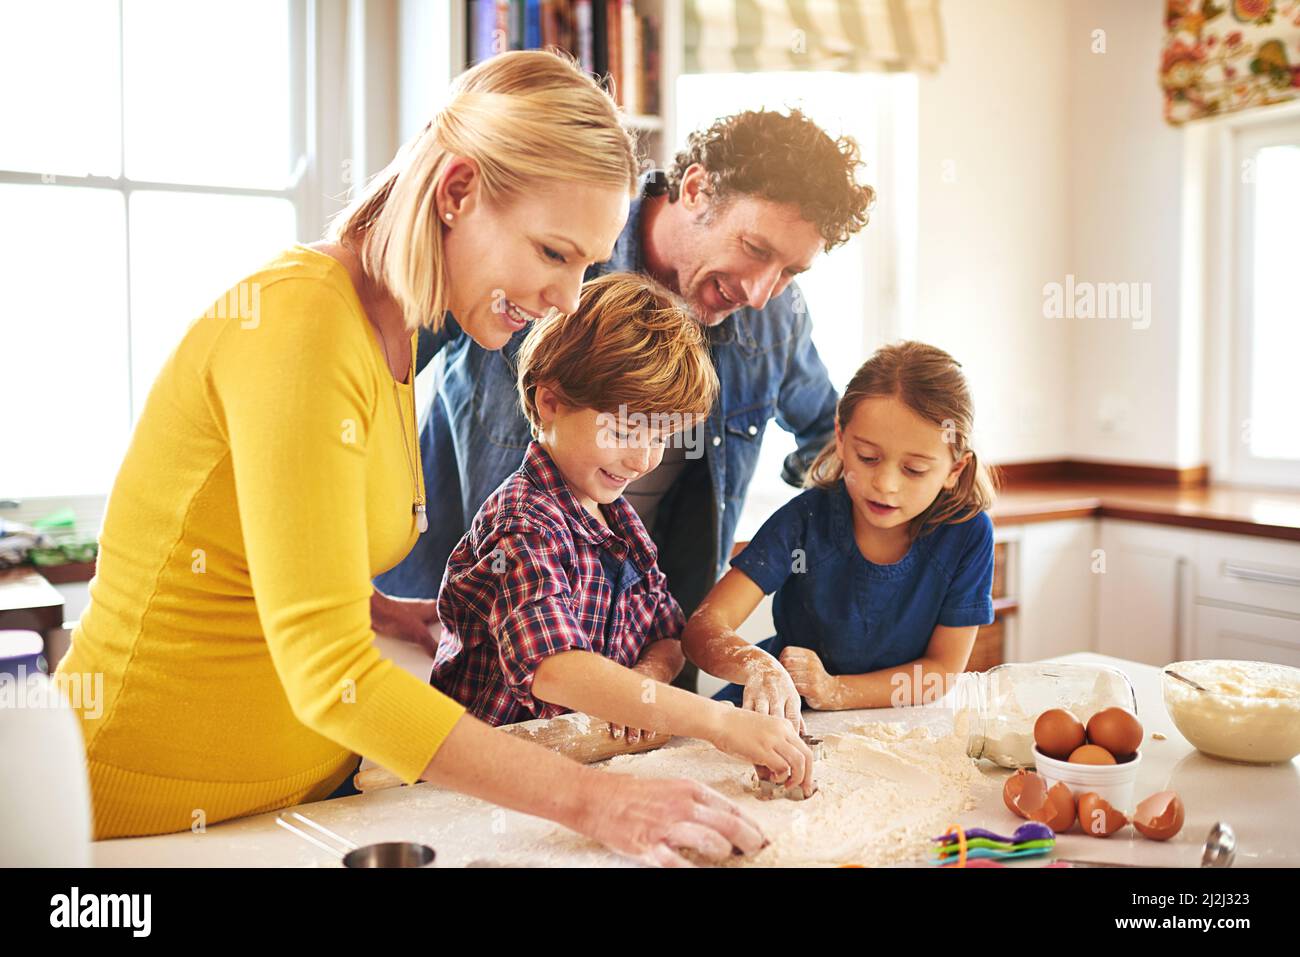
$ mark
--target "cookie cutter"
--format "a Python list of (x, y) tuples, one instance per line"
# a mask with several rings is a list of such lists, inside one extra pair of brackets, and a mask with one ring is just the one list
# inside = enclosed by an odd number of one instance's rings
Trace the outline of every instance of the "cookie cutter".
[[(770, 800), (780, 798), (798, 801), (804, 800), (805, 796), (800, 785), (774, 781), (765, 776), (768, 771), (764, 768), (755, 767), (755, 778), (757, 797), (762, 800)], [(800, 737), (813, 753), (814, 760), (822, 760), (825, 755), (824, 739), (808, 734), (801, 734)], [(812, 794), (818, 790), (814, 781)]]

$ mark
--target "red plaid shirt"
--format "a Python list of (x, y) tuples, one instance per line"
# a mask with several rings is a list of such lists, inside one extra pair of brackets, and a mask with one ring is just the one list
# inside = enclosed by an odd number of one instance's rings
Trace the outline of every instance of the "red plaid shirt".
[(581, 506), (546, 451), (535, 441), (528, 448), (523, 465), (486, 500), (449, 559), (437, 601), (442, 632), (430, 682), (466, 706), (474, 715), (495, 726), (564, 713), (567, 709), (535, 699), (531, 691), (535, 670), (543, 659), (568, 650), (589, 650), (631, 668), (644, 647), (659, 639), (679, 638), (685, 619), (656, 563), (657, 550), (632, 506), (622, 497), (605, 508), (608, 530)]

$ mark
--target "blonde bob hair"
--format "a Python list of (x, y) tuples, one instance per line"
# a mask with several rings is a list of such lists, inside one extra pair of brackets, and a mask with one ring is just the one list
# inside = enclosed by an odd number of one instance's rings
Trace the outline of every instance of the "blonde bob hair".
[(448, 305), (448, 285), (442, 225), (435, 202), (435, 188), (450, 159), (464, 156), (478, 165), (483, 199), (499, 206), (547, 181), (618, 187), (634, 193), (639, 172), (634, 137), (621, 126), (619, 110), (610, 96), (570, 57), (547, 51), (514, 51), (495, 55), (457, 77), (445, 102), (422, 131), (402, 146), (387, 167), (374, 176), (328, 224), (326, 239), (357, 250), (366, 278), (387, 292), (401, 305), (408, 327), (441, 328)]

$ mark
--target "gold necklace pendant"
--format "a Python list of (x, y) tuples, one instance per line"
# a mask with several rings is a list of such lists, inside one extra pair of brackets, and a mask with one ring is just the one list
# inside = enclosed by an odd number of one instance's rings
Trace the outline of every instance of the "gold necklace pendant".
[[(393, 384), (393, 394), (398, 423), (402, 434), (402, 443), (415, 493), (412, 509), (418, 531), (421, 535), (428, 530), (428, 521), (424, 497), (421, 493), (419, 470), (407, 439), (403, 421), (402, 405), (395, 378)], [(388, 372), (391, 373), (391, 364), (386, 337), (377, 324), (372, 323), (379, 337), (384, 355)], [(415, 352), (412, 350), (409, 372), (413, 393), (415, 374)], [(413, 399), (412, 404), (412, 433), (418, 432), (418, 420), (415, 414)], [(418, 456), (418, 433), (415, 438), (417, 454)]]

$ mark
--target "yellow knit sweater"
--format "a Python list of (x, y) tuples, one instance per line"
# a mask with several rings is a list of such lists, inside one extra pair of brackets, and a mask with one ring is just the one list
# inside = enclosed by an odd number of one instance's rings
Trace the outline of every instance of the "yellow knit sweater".
[(299, 244), (228, 292), (190, 328), (153, 385), (108, 501), (91, 599), (58, 672), (67, 676), (103, 674), (102, 701), (82, 701), (81, 719), (86, 745), (97, 839), (175, 831), (321, 798), (340, 784), (361, 752), (413, 783), (465, 709), (378, 654), (370, 625), (371, 577), (397, 564), (418, 537), (411, 506), (423, 483), (413, 419), (413, 370), (407, 384), (396, 384), (344, 266), (324, 254)]

